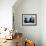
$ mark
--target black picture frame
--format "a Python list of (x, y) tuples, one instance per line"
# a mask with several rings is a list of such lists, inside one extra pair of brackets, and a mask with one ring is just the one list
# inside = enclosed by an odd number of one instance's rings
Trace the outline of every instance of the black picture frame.
[(22, 26), (36, 26), (37, 24), (37, 14), (22, 14)]

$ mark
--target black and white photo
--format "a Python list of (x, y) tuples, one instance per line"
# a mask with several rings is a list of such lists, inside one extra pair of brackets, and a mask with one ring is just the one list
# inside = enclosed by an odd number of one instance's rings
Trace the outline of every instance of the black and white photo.
[(29, 26), (33, 26), (37, 25), (37, 14), (22, 14), (22, 25)]

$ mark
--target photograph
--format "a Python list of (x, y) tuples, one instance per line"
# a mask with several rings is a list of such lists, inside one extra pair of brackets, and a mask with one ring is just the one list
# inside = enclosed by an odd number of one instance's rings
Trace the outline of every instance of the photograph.
[(22, 25), (29, 26), (33, 26), (37, 25), (37, 14), (22, 14)]
[(0, 46), (46, 46), (46, 0), (0, 0)]

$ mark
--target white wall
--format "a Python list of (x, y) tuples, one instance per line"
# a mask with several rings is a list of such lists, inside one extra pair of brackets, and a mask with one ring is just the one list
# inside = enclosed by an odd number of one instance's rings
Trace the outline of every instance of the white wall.
[(0, 0), (0, 27), (6, 27), (10, 29), (12, 28), (12, 8), (13, 4), (17, 1), (15, 0)]
[(41, 3), (41, 34), (42, 42), (42, 46), (46, 46), (46, 0), (42, 0)]
[[(35, 41), (36, 46), (41, 46), (41, 33), (40, 35), (41, 29), (41, 0), (23, 0), (18, 6), (17, 3), (13, 6), (13, 10), (15, 22), (14, 21), (15, 25), (15, 30), (18, 30), (18, 32), (22, 32), (23, 33), (23, 37), (26, 38), (30, 39), (34, 41)], [(22, 26), (22, 14), (37, 14), (37, 26)], [(17, 4), (17, 8), (16, 6)]]

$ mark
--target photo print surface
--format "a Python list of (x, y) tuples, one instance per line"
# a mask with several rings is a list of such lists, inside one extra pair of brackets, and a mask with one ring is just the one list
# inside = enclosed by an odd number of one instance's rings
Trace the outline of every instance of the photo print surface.
[(35, 14), (22, 14), (22, 25), (29, 26), (35, 26), (37, 23), (37, 15)]

